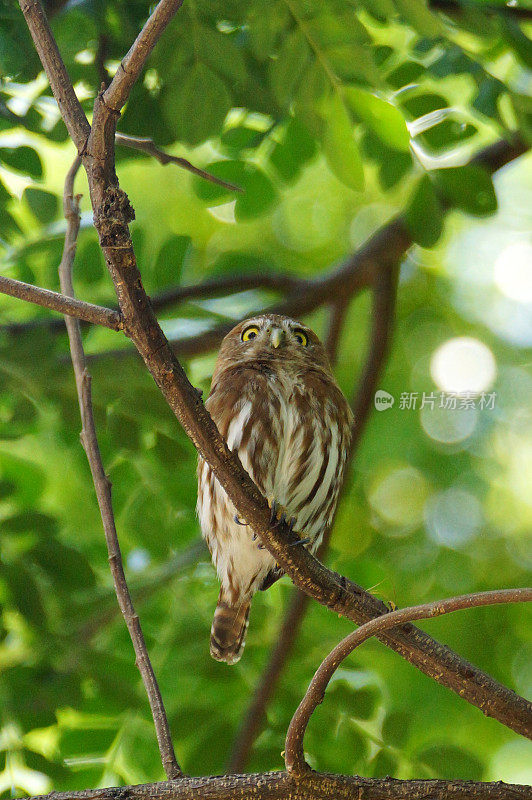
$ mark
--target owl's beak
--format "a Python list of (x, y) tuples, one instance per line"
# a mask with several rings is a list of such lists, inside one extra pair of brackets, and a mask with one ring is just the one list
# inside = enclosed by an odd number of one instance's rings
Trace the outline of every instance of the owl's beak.
[(273, 347), (276, 349), (278, 348), (284, 339), (285, 334), (282, 328), (275, 327), (271, 330), (270, 337), (270, 341)]

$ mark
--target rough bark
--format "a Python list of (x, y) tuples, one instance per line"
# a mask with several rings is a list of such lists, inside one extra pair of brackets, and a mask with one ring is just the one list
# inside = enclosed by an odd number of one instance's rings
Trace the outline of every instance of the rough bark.
[(34, 800), (370, 800), (532, 800), (532, 787), (501, 783), (482, 783), (467, 781), (423, 780), (367, 779), (359, 777), (342, 776), (312, 772), (296, 780), (283, 771), (254, 774), (191, 778), (184, 778), (177, 781), (75, 792), (55, 793), (38, 798)]

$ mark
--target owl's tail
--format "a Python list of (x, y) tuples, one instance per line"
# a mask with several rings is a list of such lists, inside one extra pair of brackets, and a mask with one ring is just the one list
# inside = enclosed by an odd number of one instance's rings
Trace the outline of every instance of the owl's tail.
[(248, 624), (250, 607), (250, 599), (246, 599), (236, 604), (231, 604), (226, 598), (221, 589), (211, 629), (210, 653), (213, 658), (231, 665), (237, 663), (240, 659), (243, 651)]

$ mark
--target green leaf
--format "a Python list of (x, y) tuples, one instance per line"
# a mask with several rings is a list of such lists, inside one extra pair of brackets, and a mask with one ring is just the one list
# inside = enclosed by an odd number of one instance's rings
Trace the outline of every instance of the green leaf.
[(422, 36), (430, 38), (434, 38), (440, 36), (442, 32), (442, 26), (435, 14), (432, 14), (427, 5), (426, 0), (394, 0), (397, 9), (399, 13), (408, 24)]
[(394, 14), (395, 8), (392, 0), (361, 0), (362, 5), (367, 12), (375, 19), (382, 23), (387, 23)]
[(402, 107), (406, 109), (409, 114), (415, 119), (419, 118), (435, 111), (447, 108), (448, 104), (446, 98), (439, 94), (431, 93), (424, 93), (407, 97), (402, 101)]
[(352, 43), (328, 48), (326, 56), (334, 72), (344, 81), (352, 81), (359, 82), (363, 84), (376, 85), (379, 83), (379, 72), (375, 62), (373, 48), (366, 44), (350, 44)]
[(420, 762), (428, 765), (439, 778), (455, 778), (479, 781), (484, 778), (484, 767), (477, 757), (463, 748), (450, 744), (445, 745), (440, 743), (436, 746), (432, 746), (420, 751), (417, 756)]
[(354, 138), (351, 122), (345, 107), (340, 99), (334, 94), (327, 104), (328, 108), (326, 116), (322, 143), (325, 156), (330, 169), (340, 181), (349, 187), (357, 191), (362, 191), (364, 183), (363, 165), (358, 146)]
[(345, 87), (344, 96), (349, 106), (355, 114), (371, 128), (384, 143), (395, 150), (409, 152), (410, 137), (407, 126), (402, 114), (395, 106), (371, 93), (354, 87)]
[(532, 44), (529, 38), (526, 36), (518, 22), (509, 15), (501, 16), (500, 20), (504, 36), (522, 62), (529, 70), (532, 69)]
[(84, 555), (72, 547), (63, 544), (56, 539), (51, 538), (45, 542), (41, 541), (31, 550), (30, 556), (49, 577), (59, 592), (67, 592), (80, 591), (92, 587), (95, 583), (95, 575)]
[(247, 169), (242, 182), (244, 193), (237, 196), (235, 207), (235, 217), (237, 221), (242, 222), (260, 215), (269, 210), (273, 205), (277, 198), (277, 193), (273, 185), (267, 176), (259, 169), (255, 168)]
[(3, 182), (0, 179), (0, 208), (3, 208), (7, 202), (11, 199), (11, 194), (6, 188)]
[(274, 50), (279, 37), (289, 24), (290, 18), (289, 11), (284, 1), (273, 2), (269, 0), (263, 0), (252, 5), (247, 19), (249, 31), (251, 49), (258, 60), (263, 61), (267, 59)]
[(421, 135), (422, 139), (428, 144), (428, 146), (436, 151), (445, 151), (451, 149), (452, 146), (472, 137), (477, 133), (477, 128), (468, 122), (463, 122), (449, 117), (426, 129)]
[(0, 500), (6, 499), (10, 496), (15, 492), (16, 488), (15, 484), (11, 481), (5, 480), (0, 480)]
[(476, 216), (485, 216), (497, 211), (497, 200), (491, 176), (479, 166), (471, 165), (461, 167), (441, 169), (434, 171), (433, 175), (436, 185), (450, 204)]
[[(277, 192), (268, 177), (257, 166), (241, 161), (219, 161), (208, 165), (208, 171), (221, 178), (242, 187), (244, 191), (236, 195), (235, 216), (238, 221), (243, 221), (259, 215), (267, 211), (277, 199)], [(234, 193), (224, 188), (195, 178), (194, 189), (197, 195), (208, 204), (212, 205), (222, 203), (235, 197)]]
[(443, 225), (443, 217), (441, 207), (433, 185), (428, 175), (424, 175), (419, 181), (410, 199), (405, 215), (406, 224), (414, 240), (423, 247), (429, 248), (434, 246), (442, 233)]
[(304, 165), (315, 155), (317, 148), (315, 140), (311, 137), (305, 126), (295, 119), (291, 119), (281, 130), (275, 129), (273, 138), (277, 140), (270, 154), (269, 161), (275, 168), (282, 179), (288, 182), (296, 179)]
[(197, 28), (196, 37), (198, 57), (206, 64), (210, 66), (215, 72), (234, 83), (242, 84), (246, 81), (247, 75), (246, 66), (241, 51), (227, 34), (222, 34), (216, 29), (201, 25)]
[(382, 748), (371, 762), (371, 777), (384, 778), (388, 776), (396, 774), (398, 767), (397, 759), (395, 758), (393, 754), (383, 749)]
[[(244, 162), (239, 160), (224, 160), (210, 163), (205, 167), (209, 173), (226, 181), (242, 187), (245, 174), (245, 169)], [(193, 178), (193, 187), (196, 195), (208, 205), (213, 205), (225, 202), (234, 197), (234, 192), (198, 177)]]
[(9, 168), (23, 173), (35, 178), (41, 178), (43, 174), (43, 169), (41, 160), (38, 154), (33, 148), (26, 146), (14, 147), (0, 147), (0, 162), (2, 162)]
[(279, 53), (270, 70), (270, 81), (273, 93), (279, 104), (283, 106), (287, 104), (296, 92), (306, 68), (310, 55), (310, 48), (304, 35), (297, 29), (285, 39)]
[(98, 243), (97, 239), (90, 231), (89, 235), (84, 237), (78, 248), (74, 265), (74, 274), (76, 281), (80, 281), (89, 285), (97, 283), (104, 277), (105, 272), (101, 248)]
[(425, 73), (425, 69), (422, 64), (414, 61), (409, 61), (402, 64), (390, 72), (387, 77), (387, 81), (390, 86), (395, 89), (399, 89), (410, 84), (415, 82)]
[(211, 137), (219, 134), (223, 122), (231, 106), (231, 96), (224, 81), (205, 64), (198, 63), (189, 68), (181, 85), (175, 87), (166, 100), (166, 115), (169, 123), (173, 125), (179, 138), (191, 144), (196, 145)]
[(22, 195), (34, 215), (41, 223), (46, 224), (54, 220), (57, 215), (59, 205), (57, 196), (47, 191), (32, 187), (27, 187)]
[(12, 601), (14, 605), (25, 619), (37, 628), (42, 628), (46, 623), (45, 612), (40, 591), (32, 574), (21, 562), (14, 565), (0, 565), (0, 576), (4, 577), (8, 585)]
[(153, 277), (157, 286), (175, 285), (179, 282), (183, 267), (184, 260), (190, 247), (191, 241), (190, 237), (173, 235), (164, 243), (158, 252), (153, 271)]
[(220, 137), (223, 145), (226, 149), (234, 155), (238, 155), (243, 150), (249, 148), (255, 148), (263, 137), (264, 133), (253, 128), (242, 125), (238, 125), (225, 130)]
[(48, 539), (54, 536), (57, 528), (57, 523), (55, 518), (34, 510), (26, 510), (5, 519), (2, 524), (5, 529), (10, 532), (19, 534), (34, 533), (38, 534), (41, 539)]

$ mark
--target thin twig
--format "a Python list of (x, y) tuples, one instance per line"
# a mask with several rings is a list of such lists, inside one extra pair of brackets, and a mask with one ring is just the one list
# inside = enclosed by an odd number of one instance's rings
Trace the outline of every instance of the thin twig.
[(336, 364), (338, 354), (339, 344), (351, 298), (349, 295), (339, 299), (332, 304), (330, 312), (329, 323), (325, 340), (325, 348), (332, 366)]
[(289, 725), (285, 745), (285, 763), (288, 772), (297, 775), (311, 770), (304, 758), (303, 739), (311, 715), (324, 698), (326, 688), (332, 676), (344, 659), (358, 646), (368, 639), (393, 627), (417, 620), (426, 619), (470, 608), (500, 604), (532, 601), (532, 588), (519, 588), (488, 591), (460, 596), (393, 611), (386, 615), (368, 622), (343, 639), (324, 660), (316, 672), (304, 696)]
[[(105, 534), (111, 571), (118, 603), (132, 640), (138, 666), (149, 701), (164, 769), (169, 780), (181, 776), (182, 772), (176, 760), (167, 719), (161, 695), (146, 646), (139, 619), (136, 613), (126, 581), (115, 523), (111, 494), (111, 485), (103, 466), (94, 422), (91, 391), (91, 377), (88, 373), (78, 320), (66, 316), (65, 321), (67, 328), (79, 402), (82, 424), (81, 441), (85, 450), (91, 471)], [(67, 220), (67, 229), (59, 273), (61, 288), (65, 295), (73, 298), (72, 270), (80, 221), (78, 199), (73, 197), (73, 184), (82, 159), (78, 156), (67, 175), (64, 191), (64, 213)]]
[[(153, 311), (163, 311), (186, 301), (211, 299), (251, 290), (269, 290), (290, 295), (298, 291), (304, 291), (308, 287), (309, 281), (295, 277), (288, 273), (274, 272), (228, 275), (210, 279), (201, 283), (182, 286), (174, 286), (152, 295), (150, 299)], [(11, 322), (0, 326), (0, 331), (13, 335), (39, 329), (60, 333), (65, 329), (64, 319), (37, 318), (23, 322)], [(119, 314), (117, 307), (105, 310)], [(57, 309), (64, 313), (64, 309)]]
[(151, 138), (143, 138), (130, 136), (120, 133), (116, 133), (115, 138), (115, 144), (143, 152), (153, 157), (163, 165), (174, 164), (212, 183), (220, 186), (230, 191), (240, 192), (244, 192), (243, 188), (220, 178), (207, 171), (195, 166), (185, 158), (171, 155), (162, 150), (157, 147)]
[(61, 313), (73, 317), (117, 331), (122, 330), (122, 319), (119, 311), (84, 302), (56, 292), (3, 276), (0, 276), (0, 293), (8, 295)]

